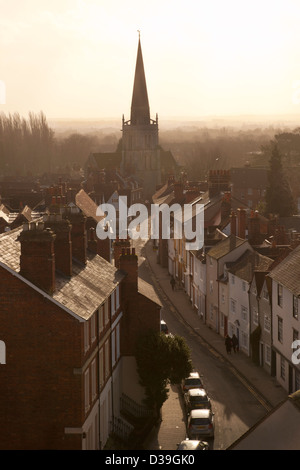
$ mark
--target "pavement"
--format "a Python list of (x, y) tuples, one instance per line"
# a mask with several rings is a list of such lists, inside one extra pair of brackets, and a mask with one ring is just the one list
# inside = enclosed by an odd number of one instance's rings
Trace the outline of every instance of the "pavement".
[[(233, 373), (246, 385), (264, 407), (267, 413), (288, 397), (287, 393), (278, 383), (275, 378), (270, 376), (263, 368), (256, 365), (242, 352), (227, 354), (225, 349), (224, 338), (204, 324), (193, 307), (184, 289), (173, 291), (170, 282), (170, 276), (167, 268), (163, 268), (157, 262), (156, 253), (153, 249), (151, 239), (145, 246), (143, 254), (150, 269), (153, 285), (162, 299), (173, 312), (181, 318), (194, 333), (200, 336), (202, 344), (206, 345), (213, 354), (228, 365)], [(186, 438), (186, 427), (183, 400), (178, 386), (170, 385), (168, 398), (163, 405), (161, 411), (161, 422), (153, 428), (144, 443), (144, 448), (148, 450), (176, 450), (176, 444)]]

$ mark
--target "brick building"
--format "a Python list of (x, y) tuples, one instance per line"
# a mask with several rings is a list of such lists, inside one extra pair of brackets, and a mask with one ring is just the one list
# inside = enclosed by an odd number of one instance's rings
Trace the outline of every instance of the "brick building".
[(66, 213), (52, 214), (37, 223), (25, 224), (21, 227), (0, 236), (0, 333), (6, 349), (6, 364), (0, 367), (0, 449), (98, 449), (103, 448), (111, 432), (119, 432), (128, 437), (135, 427), (122, 416), (122, 405), (126, 396), (128, 417), (128, 402), (142, 407), (143, 390), (139, 384), (135, 366), (134, 349), (135, 339), (138, 333), (152, 327), (159, 331), (160, 313), (160, 304), (143, 282), (139, 286), (137, 257), (133, 249), (122, 253), (119, 259), (120, 269), (115, 267), (96, 253), (91, 239), (86, 236), (86, 216), (76, 207), (72, 207)]

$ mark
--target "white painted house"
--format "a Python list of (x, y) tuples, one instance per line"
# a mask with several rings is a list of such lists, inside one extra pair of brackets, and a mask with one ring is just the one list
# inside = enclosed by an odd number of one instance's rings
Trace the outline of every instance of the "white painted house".
[(276, 355), (276, 380), (290, 393), (300, 389), (300, 365), (293, 355), (295, 351), (292, 346), (294, 342), (300, 339), (299, 333), (300, 329), (299, 317), (300, 311), (299, 299), (300, 293), (300, 246), (292, 251), (269, 275), (272, 280), (272, 334), (273, 350)]
[(228, 332), (229, 336), (236, 335), (239, 341), (239, 349), (250, 357), (250, 314), (249, 291), (251, 282), (255, 271), (266, 271), (268, 267), (272, 264), (273, 260), (259, 254), (252, 249), (246, 251), (238, 260), (230, 264), (228, 268), (228, 295), (229, 299), (228, 322)]

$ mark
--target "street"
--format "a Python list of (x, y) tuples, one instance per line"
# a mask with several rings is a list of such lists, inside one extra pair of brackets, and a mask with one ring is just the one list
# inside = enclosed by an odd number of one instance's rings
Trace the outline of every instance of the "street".
[(154, 285), (163, 305), (162, 317), (166, 322), (171, 333), (184, 337), (191, 351), (194, 369), (203, 374), (203, 380), (205, 388), (212, 401), (212, 405), (215, 416), (215, 435), (214, 440), (210, 442), (211, 449), (224, 450), (266, 414), (267, 408), (246, 382), (237, 373), (223, 357), (217, 354), (208, 344), (203, 341), (196, 331), (189, 327), (175, 309), (170, 301), (164, 294), (156, 282), (145, 258), (144, 242), (137, 239), (134, 243), (139, 259), (139, 276), (146, 281)]

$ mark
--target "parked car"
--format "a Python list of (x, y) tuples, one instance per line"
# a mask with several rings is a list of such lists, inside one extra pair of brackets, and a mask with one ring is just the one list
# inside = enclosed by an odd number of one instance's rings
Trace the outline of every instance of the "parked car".
[(166, 334), (167, 335), (169, 334), (168, 327), (165, 321), (163, 320), (161, 320), (160, 325), (160, 331)]
[(186, 393), (189, 390), (195, 388), (204, 388), (203, 383), (201, 379), (202, 376), (197, 372), (192, 372), (189, 377), (185, 378), (182, 382), (182, 393)]
[(183, 450), (187, 451), (192, 450), (190, 451), (199, 450), (209, 450), (209, 446), (208, 442), (199, 440), (194, 440), (186, 439), (177, 445), (177, 450)]
[(204, 389), (200, 389), (196, 388), (198, 389), (191, 389), (186, 392), (184, 396), (186, 410), (188, 414), (193, 409), (211, 409), (212, 407), (210, 397), (209, 397)]
[(214, 437), (214, 414), (211, 410), (207, 409), (194, 409), (193, 411), (192, 409), (188, 418), (187, 429), (189, 439), (198, 439), (204, 436), (209, 437)]

